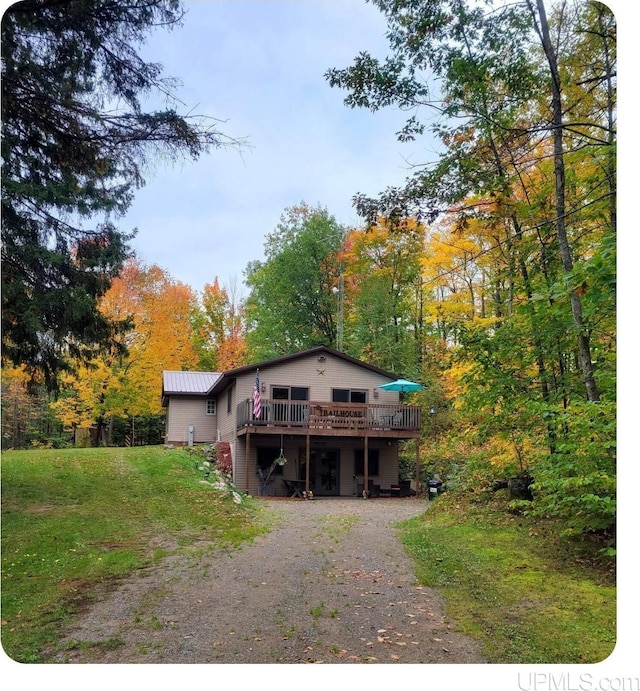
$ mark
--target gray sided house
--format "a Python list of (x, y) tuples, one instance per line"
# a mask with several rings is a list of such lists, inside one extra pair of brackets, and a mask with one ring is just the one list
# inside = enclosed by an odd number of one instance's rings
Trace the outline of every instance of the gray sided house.
[[(379, 387), (396, 379), (396, 375), (324, 346), (319, 346), (305, 351), (221, 373), (185, 372), (164, 372), (162, 398), (166, 410), (166, 440), (168, 444), (183, 445), (218, 442), (231, 451), (234, 484), (253, 495), (298, 496), (304, 491), (312, 491), (315, 496), (360, 496), (365, 488), (370, 495), (408, 493), (408, 487), (399, 483), (398, 441), (420, 437), (420, 407), (401, 404), (398, 392), (383, 391)], [(259, 382), (258, 397), (255, 391), (257, 378)]]

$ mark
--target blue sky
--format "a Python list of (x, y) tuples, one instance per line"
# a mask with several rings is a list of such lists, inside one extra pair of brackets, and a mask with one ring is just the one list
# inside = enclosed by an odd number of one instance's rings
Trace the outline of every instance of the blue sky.
[(179, 111), (211, 115), (226, 121), (221, 127), (228, 136), (246, 137), (250, 146), (240, 153), (234, 150), (215, 150), (194, 163), (188, 160), (175, 165), (160, 160), (148, 174), (146, 186), (137, 192), (134, 203), (120, 226), (139, 228), (134, 247), (144, 263), (156, 263), (198, 291), (217, 276), (223, 284), (242, 284), (243, 272), (249, 261), (263, 258), (264, 236), (274, 229), (285, 209), (302, 201), (325, 207), (344, 225), (361, 225), (350, 200), (356, 192), (376, 193), (405, 179), (409, 163), (431, 159), (427, 140), (401, 145), (394, 136), (408, 116), (395, 108), (374, 113), (344, 106), (344, 91), (330, 88), (323, 75), (328, 68), (349, 66), (357, 53), (365, 49), (382, 58), (386, 54), (385, 23), (381, 12), (363, 0), (260, 0), (191, 0), (185, 3), (188, 11), (182, 28), (155, 33), (144, 48), (144, 56), (164, 65), (166, 75), (179, 78), (183, 85), (175, 92), (184, 104)]

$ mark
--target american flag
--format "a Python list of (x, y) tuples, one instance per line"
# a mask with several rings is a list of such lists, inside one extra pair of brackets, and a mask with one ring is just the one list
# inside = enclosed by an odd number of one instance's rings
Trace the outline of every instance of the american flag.
[(256, 377), (254, 386), (253, 399), (253, 408), (254, 418), (259, 419), (261, 415), (261, 406), (260, 385), (259, 374), (257, 370)]

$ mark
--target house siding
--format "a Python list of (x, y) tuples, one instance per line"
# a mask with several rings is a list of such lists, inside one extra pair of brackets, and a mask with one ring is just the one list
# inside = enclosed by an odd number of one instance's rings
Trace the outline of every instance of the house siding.
[(234, 382), (227, 389), (221, 392), (217, 399), (217, 422), (221, 440), (229, 442), (231, 447), (233, 474), (234, 483), (241, 489), (245, 489), (245, 457), (244, 442), (239, 443), (236, 437), (236, 409), (237, 405), (236, 386)]
[[(295, 386), (309, 388), (309, 401), (331, 401), (333, 388), (367, 391), (367, 403), (393, 404), (399, 401), (398, 392), (378, 391), (375, 398), (374, 388), (388, 382), (389, 378), (327, 353), (321, 362), (315, 353), (300, 359), (261, 368), (259, 374), (261, 384), (266, 390), (261, 395), (263, 399), (271, 398), (274, 387)], [(236, 485), (253, 494), (258, 494), (260, 489), (260, 479), (256, 472), (257, 446), (279, 446), (279, 439), (261, 437), (259, 433), (250, 435), (250, 459), (247, 467), (246, 450), (246, 437), (236, 441), (234, 451), (234, 477)], [(253, 370), (239, 375), (233, 385), (233, 404), (231, 413), (227, 415), (226, 390), (220, 397), (218, 404), (219, 426), (223, 440), (236, 440), (236, 407), (239, 402), (252, 398), (256, 374)], [(364, 449), (364, 439), (358, 439), (337, 437), (323, 440), (322, 448), (340, 450), (340, 495), (345, 496), (353, 495), (354, 452), (356, 448)], [(274, 494), (281, 496), (286, 495), (286, 488), (281, 478), (300, 480), (298, 472), (305, 455), (306, 441), (304, 435), (284, 442), (284, 453), (288, 461), (282, 474), (274, 477)], [(397, 441), (393, 440), (390, 447), (385, 440), (369, 439), (369, 448), (378, 448), (380, 455), (380, 476), (369, 476), (375, 483), (387, 487), (398, 481), (398, 462)], [(314, 448), (314, 439), (311, 435), (311, 447)]]
[(167, 416), (166, 443), (185, 445), (189, 442), (189, 426), (194, 425), (194, 443), (206, 443), (215, 441), (217, 432), (217, 415), (210, 415), (206, 413), (206, 405), (207, 397), (197, 396), (171, 396), (167, 408)]
[[(349, 438), (324, 438), (319, 447), (312, 436), (310, 443), (311, 449), (322, 450), (338, 450), (340, 459), (339, 496), (353, 496), (357, 491), (357, 485), (362, 484), (364, 479), (361, 475), (354, 478), (355, 460), (355, 450), (364, 450), (364, 440)], [(304, 470), (306, 451), (306, 438), (301, 436), (293, 439), (285, 439), (283, 447), (284, 456), (287, 460), (282, 473), (272, 475), (271, 490), (275, 496), (287, 496), (287, 491), (283, 479), (292, 480), (304, 480)], [(379, 475), (369, 474), (369, 479), (377, 485), (387, 488), (398, 482), (398, 450), (397, 443), (394, 439), (390, 445), (384, 440), (370, 438), (368, 448), (379, 450)], [(250, 494), (258, 495), (260, 491), (260, 479), (257, 473), (257, 448), (269, 447), (279, 452), (280, 438), (255, 435), (251, 436), (250, 450), (251, 454), (247, 489)], [(242, 440), (237, 443), (235, 463), (239, 473), (235, 484), (244, 488), (246, 467), (245, 460), (246, 443)]]
[[(228, 372), (217, 388), (215, 396), (188, 393), (167, 395), (167, 443), (188, 444), (188, 426), (194, 425), (194, 443), (208, 443), (218, 440), (230, 442), (234, 482), (237, 487), (254, 495), (260, 493), (260, 478), (257, 472), (257, 451), (259, 447), (270, 447), (279, 451), (281, 443), (287, 462), (281, 475), (274, 475), (271, 491), (277, 496), (286, 496), (287, 492), (283, 479), (304, 480), (307, 434), (287, 435), (269, 434), (259, 428), (245, 430), (246, 434), (237, 436), (237, 409), (239, 404), (252, 399), (256, 373), (255, 368), (243, 368), (236, 372)], [(366, 402), (370, 404), (393, 405), (399, 402), (399, 393), (374, 389), (391, 380), (388, 373), (378, 372), (329, 352), (316, 351), (286, 360), (260, 364), (260, 375), (262, 400), (273, 398), (273, 387), (309, 387), (309, 401), (331, 402), (333, 389), (348, 389), (366, 392)], [(312, 430), (308, 437), (311, 451), (334, 450), (339, 451), (339, 495), (354, 496), (364, 477), (354, 478), (356, 449), (364, 450), (365, 436), (328, 436), (314, 435)], [(379, 475), (369, 472), (369, 479), (375, 484), (387, 488), (398, 482), (398, 439), (368, 436), (368, 448), (379, 451)], [(216, 399), (216, 415), (206, 415), (206, 402), (210, 398)], [(248, 446), (250, 458), (246, 457)]]
[[(374, 388), (390, 381), (387, 377), (328, 354), (321, 363), (316, 355), (310, 355), (291, 362), (265, 367), (259, 371), (260, 381), (267, 389), (262, 398), (271, 398), (273, 387), (284, 386), (309, 386), (309, 399), (315, 401), (331, 401), (333, 388), (367, 390), (367, 403), (394, 403), (399, 401), (397, 392), (378, 391), (378, 398), (374, 398)], [(240, 401), (252, 397), (256, 371), (237, 377), (237, 400)]]

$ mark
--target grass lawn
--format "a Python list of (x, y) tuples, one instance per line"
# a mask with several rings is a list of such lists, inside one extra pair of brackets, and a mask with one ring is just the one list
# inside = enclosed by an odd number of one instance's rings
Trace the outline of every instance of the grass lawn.
[[(184, 554), (186, 558), (198, 558), (193, 548), (214, 549), (247, 541), (268, 529), (268, 518), (250, 499), (239, 505), (202, 482), (187, 451), (155, 447), (129, 448), (5, 451), (2, 456), (2, 644), (7, 655), (20, 662), (46, 662), (45, 650), (54, 647), (81, 607), (118, 583), (119, 579), (169, 554)], [(615, 580), (611, 571), (596, 562), (588, 551), (557, 539), (544, 523), (508, 515), (503, 506), (476, 505), (459, 501), (452, 495), (442, 495), (426, 514), (403, 524), (402, 539), (415, 561), (419, 582), (437, 588), (447, 601), (447, 612), (460, 629), (482, 640), (487, 660), (498, 663), (595, 663), (607, 657), (615, 646), (616, 624)], [(344, 525), (322, 525), (322, 531), (339, 532)]]
[(616, 638), (616, 596), (614, 576), (610, 567), (594, 559), (595, 549), (560, 540), (547, 524), (509, 515), (503, 506), (476, 505), (458, 500), (452, 495), (442, 495), (426, 514), (403, 524), (403, 541), (416, 563), (418, 580), (424, 585), (434, 586), (445, 599), (447, 615), (454, 619), (458, 629), (482, 640), (485, 657), (492, 663), (595, 663), (604, 660), (614, 649)]
[(249, 540), (266, 529), (262, 515), (250, 499), (237, 506), (231, 498), (201, 483), (202, 477), (186, 450), (166, 450), (161, 447), (4, 451), (2, 456), (2, 644), (7, 655), (19, 662), (42, 662), (41, 652), (47, 645), (54, 645), (80, 606), (130, 573), (166, 555), (184, 551), (197, 539), (211, 541), (211, 549)]

